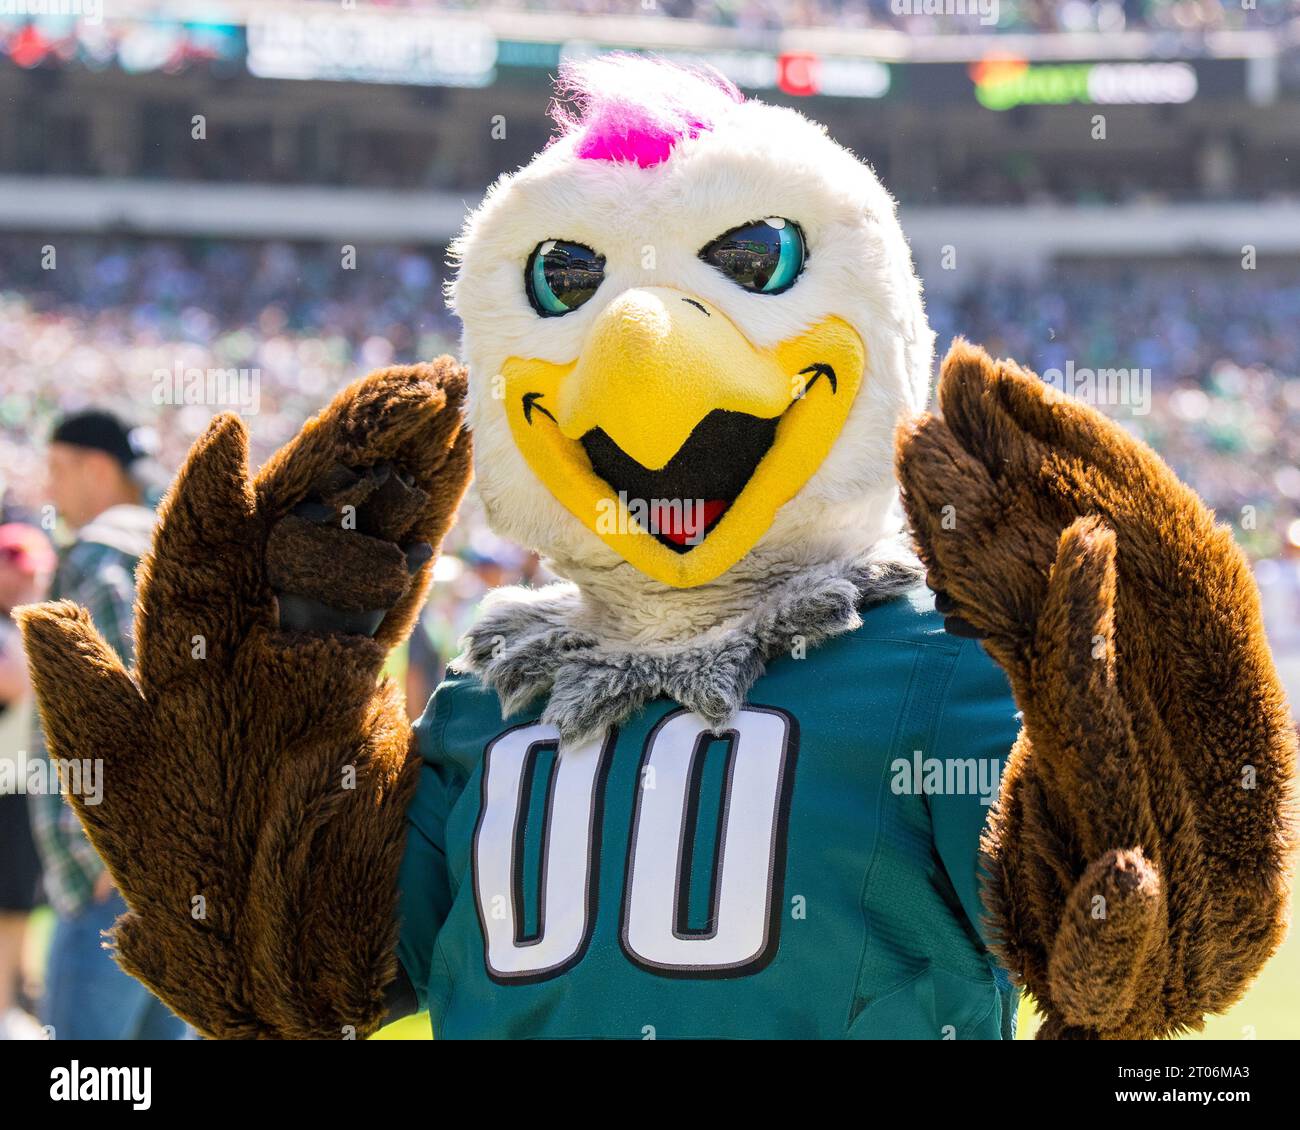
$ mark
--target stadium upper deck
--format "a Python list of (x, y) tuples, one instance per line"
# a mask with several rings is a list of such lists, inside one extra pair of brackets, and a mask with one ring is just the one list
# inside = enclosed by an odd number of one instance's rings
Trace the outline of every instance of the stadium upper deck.
[[(355, 7), (406, 9), (514, 19), (523, 16), (667, 20), (752, 32), (771, 32), (790, 28), (887, 29), (914, 35), (1067, 34), (1144, 30), (1179, 34), (1277, 27), (1300, 13), (1298, 0), (1254, 0), (1246, 5), (1237, 0), (361, 0)], [(157, 7), (149, 0), (128, 0), (126, 7), (148, 11)], [(222, 4), (223, 12), (248, 6), (243, 0)], [(195, 0), (193, 7), (202, 9), (202, 0)]]

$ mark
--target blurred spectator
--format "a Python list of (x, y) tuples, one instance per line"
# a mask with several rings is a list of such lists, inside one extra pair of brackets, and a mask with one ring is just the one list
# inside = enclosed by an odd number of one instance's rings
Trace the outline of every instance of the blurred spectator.
[(10, 616), (15, 606), (41, 599), (54, 568), (56, 555), (42, 532), (32, 526), (10, 523), (0, 526), (0, 859), (4, 860), (0, 872), (0, 1040), (43, 1038), (43, 1032), (35, 1019), (20, 1005), (23, 959), (28, 919), (37, 902), (40, 867), (23, 793), (31, 707), (30, 686), (19, 633)]
[(436, 566), (434, 587), (410, 637), (406, 681), (407, 707), (412, 717), (420, 717), (433, 691), (445, 673), (448, 661), (458, 655), (460, 640), (472, 624), (479, 602), (492, 588), (519, 583), (546, 583), (536, 555), (496, 536), (487, 529), (475, 503), (466, 500), (452, 535)]
[[(102, 935), (127, 908), (71, 808), (56, 788), (29, 797), (46, 892), (58, 918), (48, 957), (42, 1019), (59, 1039), (183, 1039), (187, 1027), (139, 983), (122, 971), (102, 945)], [(61, 518), (77, 531), (75, 543), (61, 556), (50, 592), (51, 599), (69, 599), (88, 609), (101, 635), (129, 663), (135, 567), (150, 542), (154, 513), (142, 504), (142, 492), (130, 472), (139, 455), (128, 429), (112, 414), (92, 410), (63, 417), (52, 433), (48, 457), (50, 495)], [(33, 750), (47, 756), (38, 726), (34, 732)]]

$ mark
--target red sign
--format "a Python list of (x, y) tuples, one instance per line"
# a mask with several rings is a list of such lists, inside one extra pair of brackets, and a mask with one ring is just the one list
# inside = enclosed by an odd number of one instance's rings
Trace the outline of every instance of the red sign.
[(777, 85), (785, 93), (796, 96), (810, 96), (819, 93), (821, 88), (820, 73), (820, 58), (813, 52), (787, 52), (778, 56)]

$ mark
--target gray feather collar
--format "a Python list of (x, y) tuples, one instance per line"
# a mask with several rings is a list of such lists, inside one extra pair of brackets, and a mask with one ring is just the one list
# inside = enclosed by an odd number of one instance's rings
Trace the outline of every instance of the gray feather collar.
[(463, 641), (463, 653), (451, 662), (454, 670), (474, 674), (499, 695), (504, 718), (546, 696), (541, 721), (555, 725), (566, 743), (578, 743), (622, 722), (654, 698), (665, 696), (720, 726), (734, 714), (771, 657), (798, 647), (810, 648), (861, 625), (860, 608), (899, 595), (919, 582), (924, 569), (900, 539), (887, 539), (856, 559), (809, 568), (760, 595), (746, 613), (681, 644), (657, 644), (636, 648), (604, 642), (587, 627), (575, 628), (582, 601), (577, 585), (557, 584), (538, 590), (511, 588), (496, 591)]

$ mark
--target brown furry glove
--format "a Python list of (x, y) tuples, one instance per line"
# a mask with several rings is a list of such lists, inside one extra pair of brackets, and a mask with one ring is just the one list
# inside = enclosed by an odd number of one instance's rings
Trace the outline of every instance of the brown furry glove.
[(908, 514), (941, 609), (955, 614), (951, 629), (979, 636), (1008, 675), (1024, 720), (983, 845), (990, 877), (985, 893), (1003, 960), (1031, 991), (1045, 1017), (1040, 1037), (1151, 1038), (1201, 1026), (1205, 1013), (1224, 1010), (1238, 999), (1285, 933), (1294, 831), (1289, 810), (1297, 737), (1267, 646), (1253, 577), (1232, 536), (1154, 453), (1100, 413), (1054, 392), (1034, 376), (958, 341), (944, 362), (939, 394), (943, 417), (924, 416), (900, 431), (897, 462)]
[[(465, 371), (445, 357), (431, 364), (382, 370), (349, 386), (249, 483), (244, 425), (233, 415), (218, 417), (195, 446), (163, 505), (152, 551), (140, 566), (135, 669), (128, 674), (79, 607), (66, 602), (30, 607), (19, 613), (49, 747), (56, 758), (104, 760), (102, 803), (72, 802), (130, 907), (112, 932), (120, 964), (205, 1035), (216, 1037), (342, 1038), (370, 1033), (384, 1018), (384, 987), (394, 978), (396, 879), (411, 788), (410, 733), (399, 691), (379, 674), (386, 652), (408, 633), (431, 574), (429, 552), (411, 575), (404, 545), (442, 542), (468, 480), (469, 440), (460, 423)], [(363, 588), (362, 611), (382, 614), (359, 633), (282, 631), (284, 593), (347, 612)], [(364, 515), (353, 529), (319, 522), (308, 532), (283, 525), (294, 509), (327, 497)], [(384, 491), (382, 481), (397, 476), (401, 490)]]

